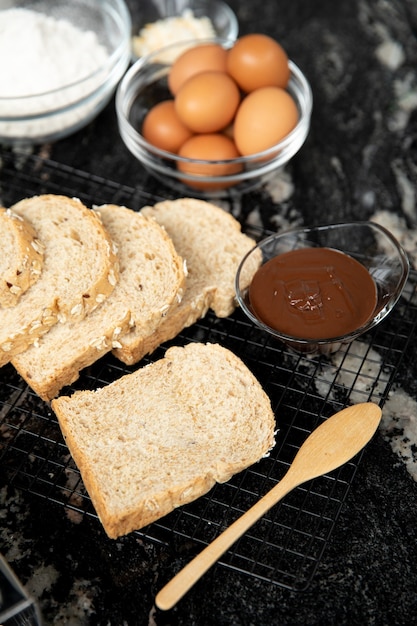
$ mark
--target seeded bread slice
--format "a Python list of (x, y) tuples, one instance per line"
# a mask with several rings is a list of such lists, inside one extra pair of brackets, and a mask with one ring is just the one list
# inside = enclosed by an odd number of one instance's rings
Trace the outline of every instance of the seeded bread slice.
[(189, 503), (209, 491), (216, 482), (226, 482), (233, 475), (260, 460), (274, 445), (275, 420), (268, 397), (255, 377), (239, 358), (227, 349), (216, 344), (191, 343), (184, 347), (174, 347), (167, 350), (165, 357), (96, 391), (83, 391), (54, 400), (51, 405), (58, 418), (63, 435), (106, 532), (110, 538), (115, 538), (147, 525), (170, 512), (176, 507)]
[[(186, 260), (188, 273), (186, 291), (179, 307), (168, 314), (161, 322), (155, 333), (142, 343), (137, 343), (133, 332), (119, 340), (123, 347), (114, 350), (115, 357), (128, 364), (136, 363), (145, 355), (151, 353), (162, 343), (177, 336), (180, 331), (191, 325), (204, 316), (210, 307), (218, 317), (226, 317), (232, 313), (236, 306), (234, 280), (241, 258), (256, 244), (254, 240), (241, 232), (240, 224), (236, 219), (224, 210), (208, 202), (189, 198), (182, 198), (174, 201), (164, 201), (142, 209), (142, 213), (153, 218), (166, 229), (180, 255)], [(243, 280), (248, 286), (261, 261), (261, 254), (252, 264)]]
[(163, 229), (155, 221), (127, 208), (111, 205), (105, 205), (97, 209), (108, 232), (117, 246), (120, 268), (119, 280), (112, 294), (93, 312), (81, 321), (56, 325), (34, 346), (14, 358), (11, 363), (37, 394), (46, 401), (55, 397), (64, 386), (73, 383), (78, 377), (80, 371), (119, 344), (120, 337), (134, 325), (138, 335), (146, 339), (160, 323), (163, 316), (178, 305), (179, 296), (182, 292), (185, 280), (183, 262), (176, 252), (171, 240)]
[(39, 277), (42, 271), (44, 251), (44, 246), (39, 240), (33, 227), (26, 220), (9, 209), (0, 207), (0, 236), (1, 244), (0, 267), (0, 306), (5, 308), (15, 306), (20, 298)]
[(113, 290), (118, 279), (118, 261), (113, 244), (98, 215), (86, 207), (78, 200), (56, 195), (43, 195), (25, 199), (11, 207), (12, 211), (30, 223), (45, 247), (43, 268), (40, 277), (22, 297), (15, 307), (0, 310), (0, 367), (34, 343), (55, 324), (68, 318), (74, 320), (81, 319), (105, 300)]

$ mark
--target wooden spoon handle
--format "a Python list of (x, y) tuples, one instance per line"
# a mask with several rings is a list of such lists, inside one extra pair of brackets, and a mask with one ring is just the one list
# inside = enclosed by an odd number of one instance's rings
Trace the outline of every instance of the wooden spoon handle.
[(348, 407), (329, 418), (310, 434), (299, 450), (291, 466), (281, 481), (205, 548), (168, 583), (156, 596), (156, 605), (163, 610), (169, 610), (219, 558), (242, 535), (265, 513), (292, 489), (306, 481), (333, 470), (345, 463), (361, 450), (374, 434), (381, 419), (381, 409), (375, 403), (367, 402)]
[(241, 536), (275, 504), (296, 486), (286, 473), (282, 480), (245, 513), (241, 516), (224, 531), (211, 543), (206, 547), (190, 562), (160, 590), (155, 599), (156, 605), (163, 610), (170, 610), (195, 583)]

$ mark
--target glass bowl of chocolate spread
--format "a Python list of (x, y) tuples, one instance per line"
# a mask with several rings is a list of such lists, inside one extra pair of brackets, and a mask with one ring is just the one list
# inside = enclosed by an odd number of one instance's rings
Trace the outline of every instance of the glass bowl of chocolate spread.
[[(300, 228), (272, 235), (261, 241), (243, 258), (236, 276), (236, 294), (239, 305), (254, 324), (298, 352), (313, 354), (331, 354), (380, 323), (391, 311), (400, 297), (409, 273), (409, 262), (406, 254), (396, 239), (383, 227), (373, 222), (353, 222)], [(255, 254), (258, 258), (259, 266), (249, 286), (242, 289), (247, 265), (252, 262)]]

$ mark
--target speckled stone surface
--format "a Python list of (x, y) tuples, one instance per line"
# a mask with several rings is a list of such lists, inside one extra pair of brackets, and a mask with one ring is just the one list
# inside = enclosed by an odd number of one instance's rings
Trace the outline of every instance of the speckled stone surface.
[[(155, 626), (301, 626), (403, 626), (417, 624), (417, 490), (415, 460), (417, 441), (406, 441), (408, 453), (401, 458), (392, 445), (392, 440), (381, 432), (367, 449), (314, 579), (306, 592), (293, 592), (215, 566), (172, 611), (164, 613), (154, 608), (154, 594), (191, 558), (186, 548), (150, 544), (133, 535), (111, 542), (95, 518), (71, 516), (64, 508), (10, 486), (0, 474), (0, 549), (22, 582), (38, 601), (46, 625)], [(277, 38), (308, 77), (315, 97), (310, 135), (301, 151), (277, 178), (229, 207), (235, 213), (274, 229), (293, 224), (378, 218), (394, 227), (416, 267), (417, 117), (417, 3), (413, 0), (291, 0), (267, 0), (263, 2), (229, 0), (240, 21), (240, 32), (262, 32)], [(36, 153), (120, 183), (143, 186), (151, 192), (165, 193), (161, 184), (147, 175), (130, 155), (118, 137), (113, 101), (87, 129), (57, 143), (36, 148)], [(408, 420), (411, 432), (417, 416), (417, 341), (413, 339), (404, 358), (387, 411)], [(129, 1), (135, 22), (140, 2)]]

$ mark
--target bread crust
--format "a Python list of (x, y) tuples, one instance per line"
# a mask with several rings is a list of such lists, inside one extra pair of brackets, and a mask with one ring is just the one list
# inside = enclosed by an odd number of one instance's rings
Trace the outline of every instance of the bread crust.
[[(178, 308), (168, 314), (162, 321), (155, 333), (143, 342), (135, 342), (134, 336), (128, 335), (121, 340), (122, 347), (114, 350), (114, 355), (126, 364), (131, 365), (141, 360), (146, 354), (150, 354), (161, 344), (176, 337), (183, 329), (190, 326), (205, 316), (208, 310), (212, 309), (217, 317), (226, 317), (232, 314), (237, 305), (235, 294), (235, 277), (241, 258), (257, 244), (253, 239), (242, 233), (240, 224), (233, 216), (212, 203), (191, 198), (182, 198), (175, 200), (169, 200), (142, 208), (141, 213), (154, 219), (165, 228), (180, 255), (186, 260), (188, 273), (186, 292)], [(253, 255), (253, 259), (242, 279), (242, 285), (248, 285), (261, 262), (261, 255)]]
[(184, 347), (173, 347), (166, 351), (165, 357), (98, 390), (77, 392), (71, 396), (63, 396), (52, 401), (65, 441), (81, 473), (83, 481), (105, 530), (111, 539), (148, 525), (178, 507), (186, 504), (208, 492), (216, 482), (225, 482), (233, 475), (260, 460), (274, 446), (275, 420), (269, 398), (245, 364), (229, 350), (217, 344), (191, 343)]
[(82, 319), (104, 301), (113, 290), (118, 280), (119, 273), (118, 260), (114, 246), (98, 215), (75, 199), (57, 195), (42, 195), (24, 199), (10, 209), (31, 224), (44, 246), (44, 262), (42, 272), (37, 281), (21, 297), (20, 301), (11, 309), (0, 309), (0, 367), (33, 344), (55, 324), (70, 319), (74, 321)]
[(153, 220), (125, 207), (106, 205), (96, 209), (111, 238), (117, 244), (120, 270), (119, 281), (111, 295), (95, 310), (82, 320), (56, 325), (34, 346), (13, 358), (12, 363), (19, 373), (43, 400), (48, 401), (57, 395), (63, 387), (76, 381), (82, 369), (90, 365), (119, 344), (120, 338), (134, 327), (143, 341), (154, 332), (167, 312), (178, 305), (177, 295), (185, 288), (185, 278), (182, 259), (178, 255), (171, 240), (163, 229)]
[(16, 305), (22, 296), (38, 279), (42, 271), (44, 254), (44, 247), (31, 224), (11, 210), (0, 207), (0, 229), (2, 244), (2, 253), (0, 257), (0, 307), (8, 308)]

